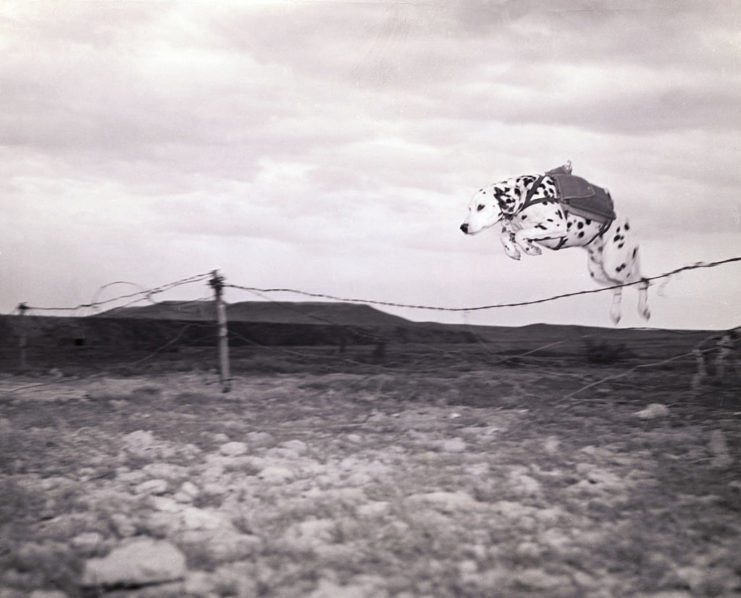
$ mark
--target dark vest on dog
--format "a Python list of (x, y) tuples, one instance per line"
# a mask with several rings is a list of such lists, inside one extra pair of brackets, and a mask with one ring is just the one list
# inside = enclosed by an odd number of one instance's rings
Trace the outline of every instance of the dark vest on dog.
[(612, 198), (607, 190), (592, 184), (580, 177), (568, 174), (550, 174), (556, 183), (559, 202), (563, 204), (568, 212), (603, 223), (610, 222), (616, 218)]
[[(612, 198), (607, 190), (592, 184), (582, 178), (571, 174), (571, 168), (570, 164), (546, 172), (546, 174), (555, 180), (557, 195), (556, 199), (563, 207), (566, 212), (587, 219), (593, 220), (602, 224), (597, 237), (604, 233), (616, 217)], [(535, 203), (546, 201), (546, 199), (533, 199), (532, 197), (545, 175), (537, 178), (529, 190), (521, 210)], [(566, 241), (564, 237), (562, 244)]]

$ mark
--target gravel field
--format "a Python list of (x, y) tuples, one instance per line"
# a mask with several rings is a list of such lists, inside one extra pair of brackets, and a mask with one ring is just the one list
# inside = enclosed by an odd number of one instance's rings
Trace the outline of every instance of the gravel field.
[(96, 375), (85, 378), (0, 376), (0, 501), (0, 598), (144, 597), (431, 598), (516, 596), (566, 598), (733, 596), (741, 594), (741, 407), (736, 384), (709, 385), (696, 392), (688, 390), (692, 371), (675, 368), (646, 369), (569, 394), (622, 371), (616, 366), (569, 368), (501, 364), (481, 369), (355, 373), (300, 372), (237, 376), (231, 393), (221, 394), (210, 373), (153, 371), (143, 375)]

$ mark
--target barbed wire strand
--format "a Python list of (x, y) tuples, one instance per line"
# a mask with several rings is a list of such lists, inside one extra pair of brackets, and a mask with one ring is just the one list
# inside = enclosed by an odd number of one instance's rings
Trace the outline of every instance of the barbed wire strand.
[(171, 339), (164, 344), (153, 351), (148, 355), (144, 357), (124, 364), (130, 366), (140, 365), (142, 363), (149, 360), (169, 347), (179, 340), (186, 331), (192, 328), (206, 328), (213, 329), (214, 325), (213, 323), (207, 323), (193, 322), (186, 325)]
[[(131, 301), (120, 306), (113, 307), (105, 313), (106, 315), (110, 314), (110, 317), (118, 317), (117, 314), (119, 311), (145, 300), (149, 300), (154, 305), (161, 305), (162, 302), (153, 301), (147, 297), (142, 297)], [(206, 305), (208, 303), (212, 304), (213, 300), (211, 296), (207, 296), (196, 299), (185, 301), (178, 301), (176, 309), (181, 311), (188, 306), (195, 304)], [(98, 314), (98, 317), (102, 316), (104, 314)]]
[(684, 271), (705, 268), (711, 268), (730, 263), (741, 261), (741, 256), (713, 262), (698, 262), (694, 264), (681, 267), (666, 273), (650, 277), (646, 277), (638, 281), (620, 284), (594, 289), (571, 292), (534, 300), (469, 307), (449, 307), (418, 304), (410, 304), (380, 300), (341, 297), (329, 294), (310, 292), (298, 289), (288, 288), (265, 288), (253, 287), (231, 284), (224, 284), (228, 287), (251, 292), (266, 293), (290, 293), (314, 298), (318, 298), (349, 303), (359, 303), (384, 306), (435, 311), (458, 312), (467, 312), (509, 307), (515, 307), (538, 304), (575, 296), (599, 293), (651, 282), (657, 280), (670, 277)]
[[(295, 305), (290, 305), (290, 302), (283, 302), (282, 307), (288, 310), (313, 320), (333, 326), (342, 326), (342, 325), (317, 315), (308, 313)], [(377, 334), (363, 326), (357, 326), (363, 329), (363, 335), (376, 343), (388, 343), (390, 338)], [(462, 351), (456, 351), (436, 347), (433, 351), (446, 357), (461, 357)], [(259, 291), (249, 290), (248, 292), (269, 302), (280, 303), (280, 302)], [(478, 334), (467, 331), (475, 336), (477, 341), (486, 353), (492, 353), (488, 348)], [(375, 365), (380, 368), (384, 366), (377, 364), (367, 364), (370, 365)], [(430, 371), (434, 371), (433, 367)]]
[(204, 273), (185, 278), (149, 289), (122, 295), (101, 301), (79, 304), (73, 307), (61, 307), (27, 306), (27, 310), (42, 311), (75, 311), (84, 308), (92, 308), (111, 303), (119, 300), (132, 298), (143, 295), (147, 298), (187, 284), (192, 284), (198, 282), (202, 282), (212, 275), (212, 273)]
[[(310, 319), (326, 324), (334, 326), (341, 326), (341, 325), (316, 315), (308, 313), (293, 305), (282, 305), (288, 310)], [(387, 372), (397, 370), (378, 363), (367, 363), (351, 359), (343, 356), (339, 360), (350, 365), (368, 367)], [(273, 348), (254, 341), (249, 340), (230, 329), (229, 334), (255, 345), (273, 350), (280, 350), (285, 354), (296, 355), (306, 359), (306, 355), (298, 352), (281, 348)], [(376, 335), (372, 332), (364, 329), (363, 334), (369, 339), (379, 343), (385, 343), (390, 340), (385, 337)], [(256, 291), (249, 291), (253, 294), (269, 302), (278, 303), (278, 301), (266, 295)], [(449, 355), (444, 349), (437, 350), (448, 356)], [(363, 379), (369, 378), (376, 374), (368, 374)]]
[(150, 291), (137, 283), (128, 281), (118, 280), (120, 281), (113, 281), (100, 286), (94, 295), (91, 301), (92, 309), (97, 309), (98, 305), (98, 298), (104, 290), (112, 286), (124, 284), (136, 287), (144, 296), (142, 300), (146, 299), (153, 303), (157, 303), (151, 298)]
[[(212, 323), (200, 323), (192, 322), (182, 327), (175, 336), (153, 351), (145, 357), (121, 363), (113, 367), (131, 366), (135, 366), (149, 360), (177, 342), (188, 329), (193, 328), (213, 328)], [(89, 375), (67, 376), (63, 378), (44, 382), (35, 383), (4, 390), (0, 389), (0, 394), (4, 393), (11, 394), (20, 391), (50, 385), (68, 383), (83, 380), (89, 380), (107, 375), (103, 372), (98, 372)]]
[(718, 335), (714, 334), (706, 337), (696, 344), (691, 351), (679, 354), (673, 356), (659, 361), (636, 365), (620, 373), (611, 375), (586, 385), (563, 396), (560, 401), (564, 401), (584, 391), (609, 381), (619, 379), (629, 375), (639, 369), (660, 366), (683, 358), (694, 357), (697, 350), (702, 353), (706, 353), (714, 351), (716, 347), (711, 347), (704, 349), (698, 349), (705, 343)]

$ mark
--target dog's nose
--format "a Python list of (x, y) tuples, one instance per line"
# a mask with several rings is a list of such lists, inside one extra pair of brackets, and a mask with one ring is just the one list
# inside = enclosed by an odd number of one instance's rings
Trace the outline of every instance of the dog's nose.
[(468, 225), (467, 223), (463, 223), (460, 227), (460, 230), (464, 233), (468, 234)]

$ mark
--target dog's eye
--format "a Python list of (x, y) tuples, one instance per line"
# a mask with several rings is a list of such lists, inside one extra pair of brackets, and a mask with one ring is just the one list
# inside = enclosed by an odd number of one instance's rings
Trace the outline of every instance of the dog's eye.
[(485, 205), (483, 204), (479, 204), (477, 207), (477, 211), (482, 211), (485, 207)]

